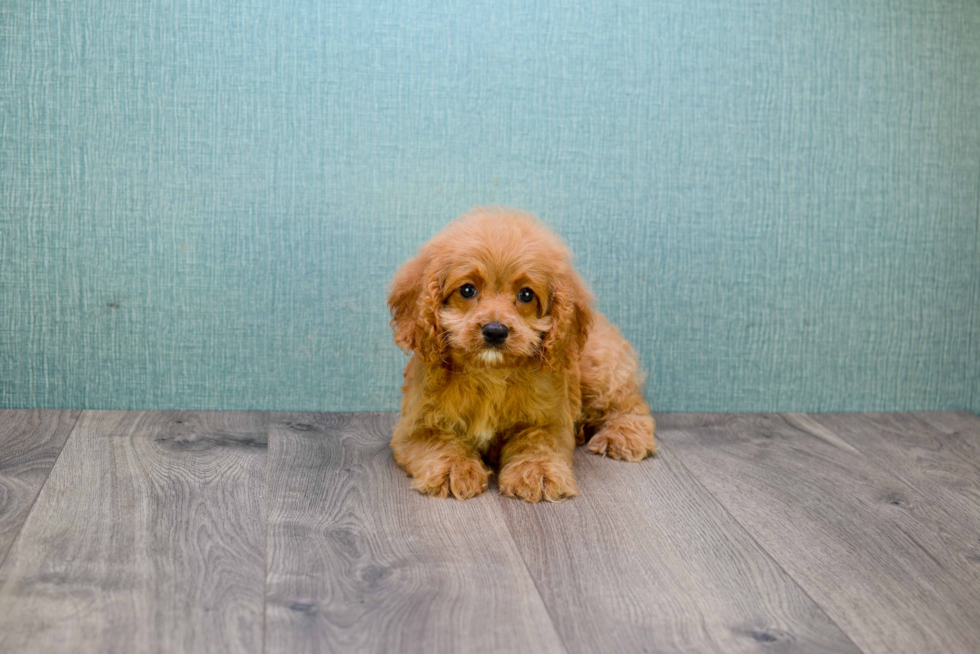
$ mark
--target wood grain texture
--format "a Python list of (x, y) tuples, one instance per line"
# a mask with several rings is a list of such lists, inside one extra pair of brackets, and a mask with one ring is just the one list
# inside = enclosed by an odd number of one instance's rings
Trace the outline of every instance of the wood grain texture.
[(85, 412), (78, 422), (0, 572), (0, 652), (260, 652), (262, 644), (265, 519), (265, 468), (267, 416), (253, 413)]
[(925, 500), (936, 529), (935, 536), (941, 540), (950, 558), (956, 562), (965, 579), (972, 579), (980, 588), (980, 428), (980, 420), (974, 414), (945, 412), (915, 413), (819, 414), (791, 417), (795, 420), (808, 420), (807, 429), (819, 425), (838, 435), (859, 450), (873, 462), (917, 491)]
[(267, 600), (267, 648), (269, 652), (355, 651), (468, 652), (559, 652), (564, 650), (513, 542), (493, 495), (487, 494), (464, 502), (426, 498), (410, 490), (408, 477), (394, 464), (389, 445), (395, 414), (274, 414), (270, 426), (269, 511)]
[(0, 410), (0, 564), (2, 564), (9, 549), (16, 538), (40, 490), (81, 412), (62, 410)]
[[(953, 412), (923, 412), (911, 414), (916, 418), (946, 436), (945, 445), (952, 450), (949, 459), (966, 459), (965, 464), (976, 464), (980, 458), (980, 415), (965, 411)], [(978, 474), (977, 467), (958, 468), (953, 477), (963, 482), (963, 475), (970, 479), (971, 472), (975, 481)]]
[(533, 506), (503, 497), (498, 499), (529, 569), (570, 652), (755, 652), (782, 651), (817, 652), (854, 652), (858, 649), (825, 614), (776, 564), (664, 448), (654, 459), (631, 465), (600, 458), (579, 448), (576, 454), (576, 472), (582, 493), (573, 500), (559, 504)]
[(659, 436), (703, 484), (856, 643), (867, 652), (972, 652), (980, 650), (980, 590), (960, 552), (952, 551), (941, 535), (947, 527), (932, 501), (860, 451), (834, 431), (792, 415), (663, 415)]

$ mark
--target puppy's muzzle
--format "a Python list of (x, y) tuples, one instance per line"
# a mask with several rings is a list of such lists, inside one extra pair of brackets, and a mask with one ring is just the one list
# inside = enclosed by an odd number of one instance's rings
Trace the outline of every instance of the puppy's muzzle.
[(490, 345), (498, 345), (503, 343), (509, 335), (509, 331), (506, 326), (498, 322), (490, 322), (483, 326), (482, 332), (485, 342)]

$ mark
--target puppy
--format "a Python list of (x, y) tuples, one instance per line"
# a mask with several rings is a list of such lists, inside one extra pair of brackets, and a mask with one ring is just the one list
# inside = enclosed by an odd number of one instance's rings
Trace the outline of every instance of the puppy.
[(478, 209), (450, 224), (397, 271), (388, 300), (395, 343), (412, 356), (405, 370), (401, 414), (390, 443), (397, 463), (413, 478), (412, 487), (425, 495), (467, 499), (485, 491), (491, 470), (486, 463), (499, 464), (499, 488), (503, 494), (532, 502), (561, 500), (579, 493), (573, 471), (573, 450), (591, 435), (587, 448), (596, 454), (636, 462), (655, 452), (654, 421), (642, 395), (643, 376), (629, 342), (591, 305), (591, 296), (571, 264), (571, 254), (558, 238), (530, 215), (511, 210)]

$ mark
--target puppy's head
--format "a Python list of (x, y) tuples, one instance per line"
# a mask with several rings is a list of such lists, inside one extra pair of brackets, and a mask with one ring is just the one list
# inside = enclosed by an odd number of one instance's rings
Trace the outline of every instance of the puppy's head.
[(395, 276), (388, 300), (395, 342), (405, 351), (415, 351), (423, 360), (485, 367), (516, 366), (538, 359), (555, 370), (569, 366), (584, 345), (592, 322), (590, 295), (571, 265), (570, 253), (558, 238), (530, 216), (513, 210), (481, 209), (459, 218), (422, 247), (417, 256), (404, 264)]

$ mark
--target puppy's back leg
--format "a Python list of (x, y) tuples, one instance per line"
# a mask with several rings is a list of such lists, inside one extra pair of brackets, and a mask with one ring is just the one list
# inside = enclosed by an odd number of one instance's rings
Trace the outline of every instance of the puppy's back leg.
[(604, 317), (598, 316), (584, 351), (581, 363), (582, 419), (580, 434), (593, 433), (587, 445), (588, 449), (594, 453), (628, 461), (639, 461), (655, 452), (655, 423), (642, 394), (644, 377), (635, 354), (629, 344)]

